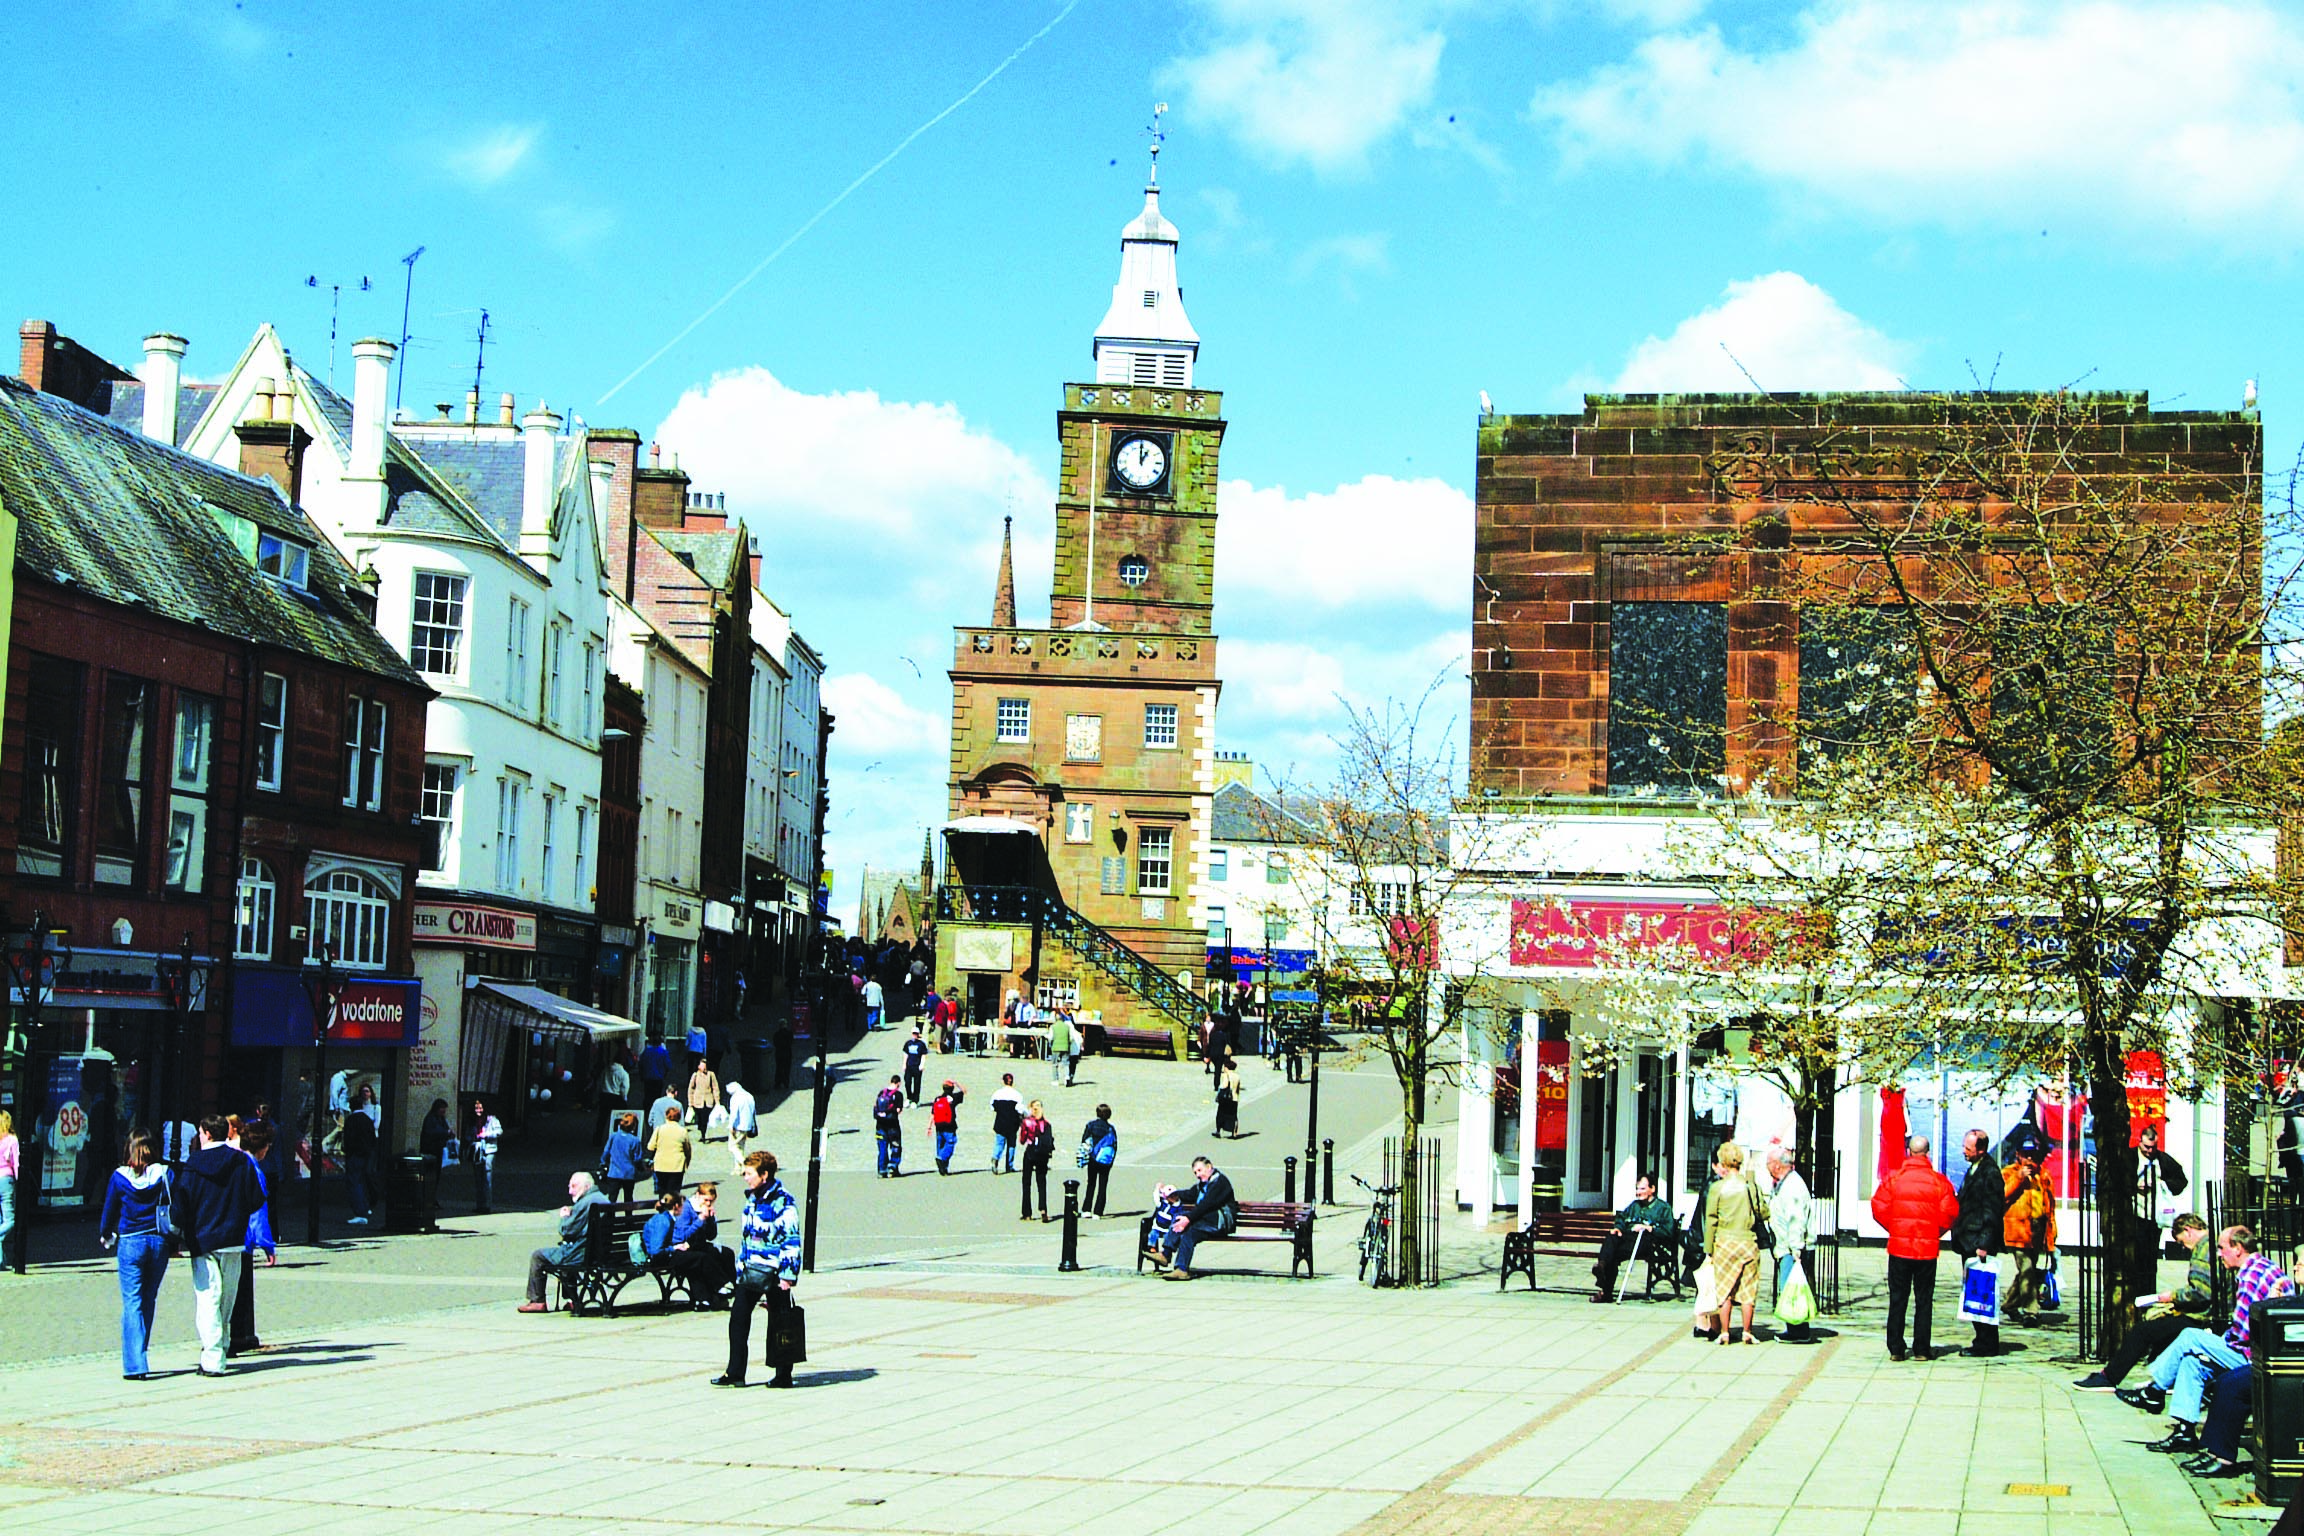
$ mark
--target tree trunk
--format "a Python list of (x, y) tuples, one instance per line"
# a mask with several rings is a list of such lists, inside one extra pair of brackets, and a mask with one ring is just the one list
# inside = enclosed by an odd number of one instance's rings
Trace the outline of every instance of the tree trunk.
[(2150, 1292), (2154, 1260), (2146, 1256), (2140, 1241), (2143, 1225), (2136, 1210), (2137, 1158), (2129, 1136), (2125, 1053), (2118, 1048), (2119, 1042), (2098, 1031), (2087, 1032), (2085, 1052), (2095, 1139), (2096, 1208), (2105, 1282), (2096, 1300), (2098, 1310), (2096, 1337), (2105, 1353), (2120, 1345), (2135, 1317), (2131, 1298)]
[(1424, 1079), (1426, 1051), (1420, 1031), (1406, 1058), (1408, 1070), (1401, 1084), (1403, 1093), (1402, 1153), (1394, 1215), (1398, 1268), (1393, 1277), (1394, 1284), (1412, 1286), (1422, 1283), (1421, 1228), (1416, 1218), (1422, 1203), (1420, 1159), (1417, 1154), (1424, 1108)]

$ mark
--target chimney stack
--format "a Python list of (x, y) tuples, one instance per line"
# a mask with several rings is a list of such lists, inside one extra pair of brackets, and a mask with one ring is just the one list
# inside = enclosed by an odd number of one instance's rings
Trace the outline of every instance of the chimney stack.
[(356, 341), (351, 348), (354, 361), (353, 414), (346, 478), (356, 480), (382, 480), (384, 471), (389, 373), (397, 348), (393, 342), (373, 336)]
[(524, 531), (542, 532), (550, 526), (550, 509), (555, 461), (555, 440), (562, 419), (540, 401), (538, 407), (521, 421), (525, 454), (522, 527)]
[(172, 448), (176, 442), (182, 360), (189, 346), (184, 338), (168, 333), (156, 333), (144, 339), (143, 397), (143, 430), (146, 435)]
[(480, 393), (476, 386), (466, 392), (465, 403), (465, 422), (469, 425), (477, 425)]
[(301, 475), (310, 435), (292, 421), (292, 395), (273, 395), (273, 380), (259, 377), (247, 417), (234, 430), (240, 441), (239, 468), (244, 475), (272, 479), (289, 505), (300, 505)]
[(516, 405), (514, 393), (507, 391), (500, 395), (498, 425), (510, 428), (516, 424)]

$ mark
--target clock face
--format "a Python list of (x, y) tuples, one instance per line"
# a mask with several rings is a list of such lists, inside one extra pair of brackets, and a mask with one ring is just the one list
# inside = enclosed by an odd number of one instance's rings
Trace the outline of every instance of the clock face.
[(1137, 490), (1147, 490), (1159, 484), (1167, 472), (1167, 453), (1163, 444), (1154, 438), (1143, 436), (1133, 436), (1122, 440), (1115, 449), (1112, 462), (1115, 475), (1126, 485)]

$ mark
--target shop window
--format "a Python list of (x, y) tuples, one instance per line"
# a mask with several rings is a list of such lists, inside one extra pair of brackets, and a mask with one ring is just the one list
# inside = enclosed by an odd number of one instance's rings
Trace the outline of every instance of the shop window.
[(101, 728), (101, 759), (94, 876), (98, 884), (140, 886), (145, 878), (148, 822), (149, 722), (154, 686), (139, 679), (115, 676), (106, 679)]
[(256, 857), (242, 860), (237, 888), (235, 954), (240, 958), (269, 959), (272, 954), (277, 885), (267, 865)]
[(174, 743), (172, 752), (166, 874), (166, 885), (171, 890), (194, 894), (203, 889), (209, 819), (208, 796), (210, 788), (217, 701), (208, 696), (179, 690), (176, 701)]
[(382, 969), (388, 965), (391, 907), (388, 897), (368, 877), (352, 870), (336, 870), (307, 890), (307, 921), (311, 937), (308, 954), (327, 953), (337, 965), (355, 969)]
[(2117, 661), (2111, 626), (2099, 613), (2081, 607), (2049, 605), (2003, 612), (1993, 624), (1992, 740), (1998, 745), (1994, 765), (2012, 786), (2036, 798), (2085, 799), (2101, 790), (2114, 769), (2113, 745), (2120, 706), (2115, 680)]
[(1803, 771), (1901, 740), (1910, 732), (1917, 713), (1917, 675), (1915, 649), (1902, 616), (1874, 606), (1805, 608), (1800, 614), (1798, 764)]
[(24, 723), (24, 765), (19, 814), (16, 871), (22, 876), (61, 877), (68, 863), (82, 769), (79, 763), (82, 673), (78, 665), (33, 653), (27, 657), (28, 690)]
[(1725, 769), (1727, 623), (1725, 604), (1685, 602), (1615, 602), (1610, 609), (1610, 673), (1608, 681), (1608, 789), (1614, 794), (1648, 791), (1713, 793)]

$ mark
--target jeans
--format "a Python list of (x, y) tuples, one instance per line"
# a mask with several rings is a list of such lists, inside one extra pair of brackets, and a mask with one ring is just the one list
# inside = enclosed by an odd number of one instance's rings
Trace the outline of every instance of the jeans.
[(17, 1176), (0, 1176), (0, 1267), (5, 1267), (10, 1250), (9, 1245), (16, 1222), (15, 1206), (16, 1200)]
[(2169, 1412), (2172, 1418), (2196, 1425), (2201, 1421), (2207, 1388), (2215, 1376), (2249, 1363), (2248, 1356), (2206, 1329), (2188, 1328), (2154, 1361), (2151, 1374), (2154, 1383), (2169, 1394)]
[(882, 1017), (883, 1009), (879, 1007), (867, 1007), (865, 1011), (866, 1021), (866, 1030), (871, 1031), (879, 1031), (882, 1027)]
[(1015, 1172), (1016, 1149), (1012, 1137), (995, 1131), (991, 1167), (997, 1171)]
[(200, 1346), (200, 1368), (209, 1374), (223, 1371), (227, 1338), (227, 1316), (237, 1291), (240, 1272), (246, 1257), (244, 1252), (234, 1248), (191, 1258), (194, 1293), (194, 1320)]
[(1176, 1236), (1173, 1257), (1173, 1268), (1182, 1271), (1189, 1271), (1193, 1253), (1198, 1242), (1206, 1237), (1221, 1235), (1219, 1229), (1214, 1222), (1195, 1222), (1188, 1226), (1185, 1232)]
[(884, 1129), (877, 1133), (877, 1172), (884, 1177), (900, 1173), (901, 1151), (900, 1134)]
[(147, 1354), (157, 1307), (157, 1297), (165, 1274), (167, 1259), (165, 1242), (155, 1233), (120, 1234), (117, 1239), (117, 1263), (122, 1309), (121, 1329), (123, 1375), (143, 1375), (149, 1370)]
[(1888, 1259), (1887, 1274), (1889, 1293), (1887, 1340), (1889, 1351), (1897, 1356), (1906, 1352), (1905, 1323), (1908, 1305), (1912, 1314), (1912, 1348), (1924, 1355), (1931, 1349), (1932, 1313), (1937, 1266), (1935, 1257), (1923, 1260), (1904, 1258), (1891, 1254)]
[(373, 1155), (346, 1158), (345, 1173), (353, 1215), (364, 1220), (372, 1216), (374, 1199)]
[(957, 1141), (956, 1129), (938, 1127), (935, 1134), (935, 1157), (941, 1170), (948, 1171), (948, 1164), (956, 1153)]
[(1086, 1167), (1082, 1211), (1099, 1217), (1104, 1216), (1108, 1182), (1112, 1165), (1099, 1162), (1092, 1156)]
[(493, 1147), (488, 1147), (484, 1150), (477, 1150), (471, 1162), (476, 1214), (488, 1214), (492, 1208), (492, 1187)]
[(239, 1279), (229, 1313), (229, 1353), (255, 1348), (260, 1342), (255, 1322), (253, 1274), (257, 1266), (257, 1253), (262, 1250), (245, 1251)]
[(902, 1076), (902, 1084), (904, 1095), (909, 1103), (916, 1106), (921, 1102), (923, 1083), (923, 1069), (919, 1064), (919, 1058), (908, 1058)]
[(2188, 1328), (2198, 1324), (2179, 1315), (2142, 1320), (2133, 1326), (2126, 1338), (2100, 1371), (2106, 1380), (2116, 1385), (2140, 1362), (2154, 1360)]
[(1065, 1086), (1072, 1085), (1076, 1077), (1077, 1067), (1081, 1054), (1076, 1040), (1072, 1048), (1063, 1055)]

